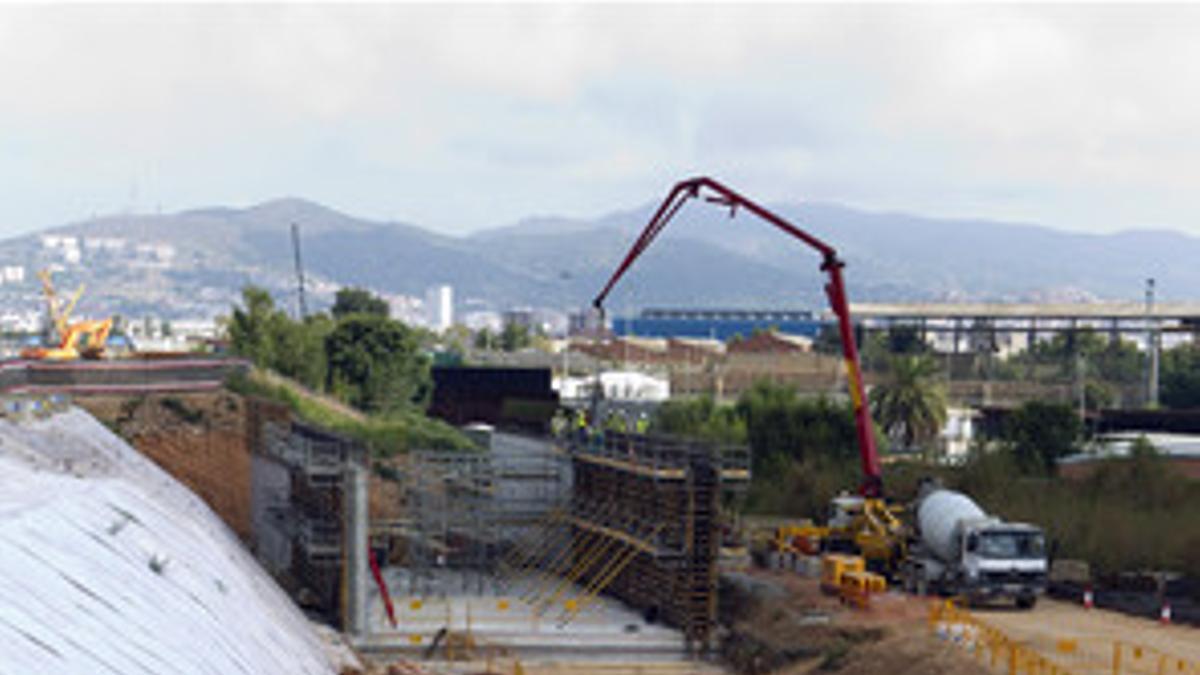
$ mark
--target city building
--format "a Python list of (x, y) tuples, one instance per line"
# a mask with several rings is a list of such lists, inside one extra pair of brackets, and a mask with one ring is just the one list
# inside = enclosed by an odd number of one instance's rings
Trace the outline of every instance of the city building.
[(24, 282), (26, 276), (25, 271), (25, 267), (20, 265), (7, 265), (0, 268), (0, 283), (7, 284), (20, 284)]
[(748, 337), (757, 331), (772, 330), (787, 334), (815, 338), (821, 328), (828, 322), (818, 317), (812, 311), (771, 309), (756, 310), (683, 308), (679, 309), (645, 309), (637, 317), (613, 317), (611, 330), (617, 335), (629, 335), (643, 337), (677, 337), (706, 338), (726, 342), (736, 336)]
[[(670, 384), (668, 379), (634, 371), (607, 371), (599, 374), (599, 383), (604, 399), (611, 401), (620, 401), (654, 403), (662, 403), (670, 398)], [(597, 384), (597, 376), (555, 378), (554, 386), (562, 399), (578, 401), (590, 398)]]
[(441, 332), (448, 329), (453, 323), (453, 290), (451, 286), (445, 284), (431, 287), (427, 290), (425, 302), (427, 323), (431, 329)]
[(757, 332), (743, 339), (730, 341), (726, 350), (731, 354), (742, 353), (767, 354), (776, 354), (802, 352), (808, 352), (812, 350), (812, 339), (797, 335), (790, 335), (771, 330)]
[(482, 310), (472, 312), (465, 314), (462, 320), (462, 324), (472, 331), (477, 332), (485, 329), (494, 333), (499, 332), (503, 327), (503, 320), (501, 314), (494, 311)]
[(532, 331), (536, 328), (536, 318), (533, 310), (529, 308), (519, 308), (504, 311), (502, 315), (502, 323), (504, 326), (513, 325)]

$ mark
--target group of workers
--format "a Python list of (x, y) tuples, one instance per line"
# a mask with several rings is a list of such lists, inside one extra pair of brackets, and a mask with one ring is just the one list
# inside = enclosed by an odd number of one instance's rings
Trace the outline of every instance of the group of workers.
[(612, 411), (607, 414), (601, 424), (596, 425), (585, 409), (576, 409), (568, 422), (568, 415), (564, 410), (560, 410), (551, 421), (553, 433), (557, 436), (564, 436), (568, 431), (568, 424), (572, 433), (587, 435), (589, 432), (610, 431), (629, 433), (645, 434), (649, 431), (650, 423), (649, 416), (645, 412), (640, 413), (635, 417), (620, 411)]

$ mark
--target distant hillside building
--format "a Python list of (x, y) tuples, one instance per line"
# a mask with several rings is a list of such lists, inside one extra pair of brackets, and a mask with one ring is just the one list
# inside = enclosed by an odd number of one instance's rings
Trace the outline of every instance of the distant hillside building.
[(20, 265), (7, 265), (0, 268), (0, 282), (7, 284), (20, 284), (25, 282), (25, 267)]

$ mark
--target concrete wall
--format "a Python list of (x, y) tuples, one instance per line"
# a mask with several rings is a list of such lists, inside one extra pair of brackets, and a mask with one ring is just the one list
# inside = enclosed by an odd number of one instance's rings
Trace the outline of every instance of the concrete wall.
[(251, 494), (251, 511), (253, 548), (256, 556), (272, 574), (281, 575), (292, 567), (292, 542), (295, 526), (289, 512), (291, 497), (291, 479), (288, 469), (276, 460), (257, 454), (251, 458), (252, 489)]
[(240, 359), (206, 358), (188, 358), (165, 360), (112, 360), (55, 362), (49, 361), (9, 361), (0, 363), (0, 392), (21, 393), (59, 392), (66, 393), (145, 393), (167, 391), (217, 390), (230, 375), (247, 371), (249, 363)]
[(490, 448), (495, 475), (493, 499), (501, 539), (512, 539), (524, 528), (539, 521), (571, 493), (571, 466), (565, 455), (556, 451), (549, 439), (496, 431), (491, 437)]

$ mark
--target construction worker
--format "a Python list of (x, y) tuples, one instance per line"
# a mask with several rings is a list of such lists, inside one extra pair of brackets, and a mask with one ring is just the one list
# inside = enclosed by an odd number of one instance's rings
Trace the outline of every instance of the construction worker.
[(635, 424), (636, 433), (643, 435), (647, 433), (649, 428), (649, 419), (645, 412), (639, 414)]

